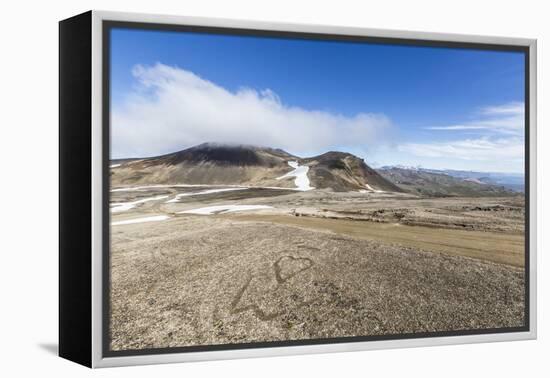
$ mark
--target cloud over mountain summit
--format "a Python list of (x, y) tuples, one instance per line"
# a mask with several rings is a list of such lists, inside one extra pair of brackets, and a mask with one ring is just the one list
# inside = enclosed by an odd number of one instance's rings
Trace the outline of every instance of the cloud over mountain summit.
[(350, 116), (285, 104), (271, 89), (242, 88), (235, 91), (230, 91), (191, 72), (180, 68), (158, 63), (152, 66), (135, 65), (132, 73), (137, 83), (122, 103), (114, 105), (112, 116), (112, 157), (151, 156), (170, 152), (208, 141), (221, 143), (248, 144), (277, 147), (298, 153), (302, 151), (320, 151), (342, 146), (363, 149), (370, 143), (377, 143), (388, 135), (392, 127), (389, 119), (384, 114), (360, 113)]

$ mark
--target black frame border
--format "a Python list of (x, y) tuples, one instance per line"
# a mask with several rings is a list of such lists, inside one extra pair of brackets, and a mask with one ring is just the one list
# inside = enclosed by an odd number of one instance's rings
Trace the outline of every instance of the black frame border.
[[(269, 348), (391, 340), (431, 338), (455, 336), (482, 335), (503, 333), (530, 332), (530, 154), (530, 46), (492, 43), (444, 41), (425, 39), (362, 36), (347, 34), (336, 34), (222, 27), (107, 20), (103, 20), (101, 28), (102, 32), (102, 166), (103, 197), (102, 210), (102, 232), (103, 236), (102, 255), (102, 357), (117, 357), (183, 353), (220, 351), (244, 349)], [(494, 51), (520, 52), (524, 54), (524, 69), (525, 141), (524, 153), (525, 169), (525, 247), (524, 280), (525, 284), (524, 297), (524, 326), (518, 327), (495, 328), (415, 333), (368, 336), (357, 336), (315, 339), (256, 342), (233, 344), (203, 345), (160, 348), (148, 348), (116, 351), (110, 350), (110, 212), (109, 208), (110, 186), (109, 164), (110, 160), (110, 33), (113, 28), (158, 31), (197, 33), (206, 34), (274, 38), (352, 42), (418, 47), (429, 47)]]
[(92, 269), (90, 265), (92, 254), (91, 238), (92, 216), (92, 177), (91, 173), (92, 133), (92, 110), (91, 106), (92, 78), (92, 12), (88, 11), (59, 22), (59, 110), (59, 144), (58, 149), (59, 163), (59, 208), (58, 292), (59, 296), (58, 310), (59, 314), (58, 327), (59, 356), (88, 367), (92, 367)]

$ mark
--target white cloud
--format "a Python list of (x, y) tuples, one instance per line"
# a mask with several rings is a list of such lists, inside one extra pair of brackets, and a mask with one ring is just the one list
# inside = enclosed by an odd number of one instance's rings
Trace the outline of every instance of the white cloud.
[(276, 147), (298, 153), (302, 151), (322, 151), (339, 146), (363, 149), (371, 143), (379, 143), (388, 133), (391, 128), (391, 121), (382, 114), (360, 113), (351, 117), (320, 110), (309, 110), (284, 104), (278, 96), (268, 88), (260, 91), (246, 87), (234, 92), (206, 80), (186, 70), (157, 63), (153, 66), (136, 66), (132, 72), (138, 84), (122, 105), (115, 106), (112, 113), (112, 157), (149, 156), (175, 151), (205, 142), (248, 144)]
[(525, 106), (523, 102), (512, 102), (502, 105), (485, 107), (481, 109), (481, 114), (493, 116), (491, 115), (519, 115), (523, 116), (524, 112)]
[[(414, 158), (423, 158), (424, 163), (435, 166), (445, 165), (450, 168), (462, 165), (468, 169), (475, 169), (506, 172), (522, 172), (524, 163), (524, 104), (519, 101), (495, 106), (482, 107), (475, 115), (476, 119), (468, 122), (443, 126), (427, 127), (425, 129), (445, 132), (439, 135), (446, 139), (428, 143), (407, 143), (399, 145), (397, 150)], [(473, 136), (469, 138), (464, 138), (464, 131)]]
[(495, 133), (514, 135), (522, 135), (524, 130), (524, 104), (520, 102), (513, 102), (504, 105), (484, 107), (480, 110), (478, 119), (465, 123), (451, 125), (427, 127), (424, 129), (432, 130), (463, 131), (485, 131)]

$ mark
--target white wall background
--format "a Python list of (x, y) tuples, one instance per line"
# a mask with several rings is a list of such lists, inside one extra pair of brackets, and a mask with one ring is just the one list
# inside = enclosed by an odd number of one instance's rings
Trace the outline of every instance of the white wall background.
[[(200, 0), (177, 1), (161, 0), (79, 1), (20, 1), (3, 2), (0, 41), (0, 99), (0, 158), (2, 174), (0, 189), (0, 221), (3, 226), (0, 235), (0, 362), (0, 375), (5, 377), (28, 376), (80, 377), (94, 375), (100, 377), (126, 376), (141, 377), (201, 376), (206, 377), (235, 376), (243, 377), (316, 376), (391, 376), (452, 377), (491, 376), (505, 377), (542, 376), (549, 373), (548, 353), (550, 349), (547, 289), (550, 285), (544, 257), (549, 238), (540, 231), (548, 226), (547, 217), (540, 214), (549, 210), (543, 194), (549, 187), (545, 164), (549, 163), (548, 122), (550, 50), (546, 47), (550, 41), (549, 10), (545, 1), (472, 0), (448, 1), (435, 0), (367, 1), (232, 0), (228, 1)], [(539, 341), (534, 341), (321, 355), (110, 369), (91, 371), (54, 356), (57, 339), (57, 147), (57, 98), (58, 30), (57, 21), (90, 9), (113, 10), (304, 23), (313, 23), (363, 27), (510, 36), (538, 38), (539, 42), (539, 186)]]

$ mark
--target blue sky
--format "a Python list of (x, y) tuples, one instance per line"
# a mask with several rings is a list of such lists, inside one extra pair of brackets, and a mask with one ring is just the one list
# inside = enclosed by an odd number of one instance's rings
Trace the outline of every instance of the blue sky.
[(396, 164), (440, 168), (510, 172), (523, 172), (523, 146), (524, 58), (522, 53), (341, 42), (234, 36), (173, 32), (114, 29), (111, 34), (112, 157), (153, 155), (182, 149), (199, 142), (239, 142), (257, 144), (275, 144), (301, 156), (325, 152), (329, 149), (345, 150), (364, 157), (373, 166)]

